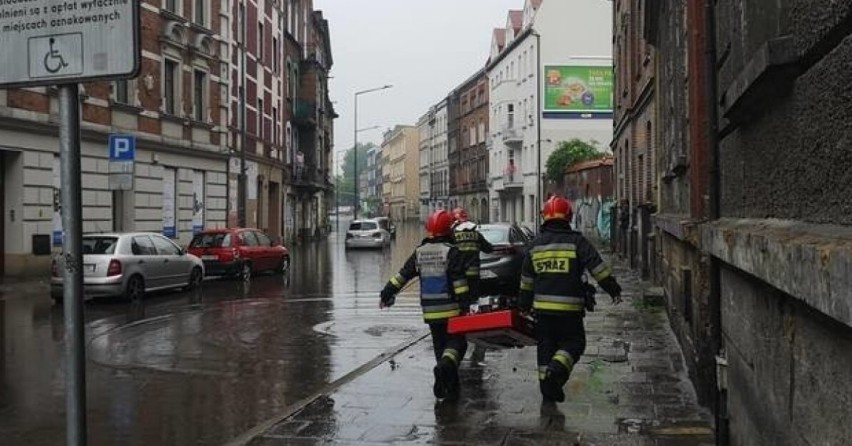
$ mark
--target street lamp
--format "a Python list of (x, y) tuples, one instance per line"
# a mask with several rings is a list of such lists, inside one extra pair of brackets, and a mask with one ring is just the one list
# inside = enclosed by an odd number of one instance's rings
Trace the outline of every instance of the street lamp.
[[(536, 61), (537, 99), (537, 161), (537, 203), (539, 207), (541, 206), (542, 190), (541, 165), (541, 143), (542, 141), (541, 134), (542, 105), (541, 96), (542, 87), (541, 82), (541, 37), (539, 33), (532, 29), (532, 35), (536, 37)], [(539, 211), (536, 215), (536, 227), (540, 227), (541, 223), (541, 214)]]
[(357, 144), (358, 132), (359, 134), (357, 117), (358, 111), (358, 96), (387, 89), (394, 87), (391, 85), (385, 85), (383, 86), (359, 91), (354, 93), (354, 145), (353, 143), (354, 151), (354, 168), (353, 183), (354, 199), (353, 220), (357, 219), (358, 215), (359, 198), (358, 195), (358, 175), (357, 152), (358, 147)]

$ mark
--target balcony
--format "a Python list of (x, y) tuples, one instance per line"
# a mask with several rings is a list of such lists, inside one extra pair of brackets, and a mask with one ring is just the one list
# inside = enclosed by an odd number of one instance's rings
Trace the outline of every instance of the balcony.
[(326, 171), (318, 169), (313, 164), (296, 164), (289, 167), (290, 172), (290, 184), (296, 188), (311, 193), (323, 190), (330, 190), (334, 187), (329, 179)]
[(523, 144), (523, 132), (515, 123), (510, 123), (502, 127), (502, 139), (504, 143), (509, 146), (520, 148)]
[(316, 104), (307, 100), (297, 99), (294, 105), (294, 112), (293, 117), (295, 124), (301, 127), (315, 127), (317, 123), (316, 116)]
[(508, 165), (504, 171), (503, 182), (504, 190), (509, 191), (507, 190), (522, 189), (523, 187), (523, 176), (518, 166), (514, 165)]

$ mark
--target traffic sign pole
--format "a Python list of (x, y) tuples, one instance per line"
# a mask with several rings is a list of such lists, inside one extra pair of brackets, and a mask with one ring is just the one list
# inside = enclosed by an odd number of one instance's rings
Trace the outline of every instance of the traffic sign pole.
[[(135, 78), (140, 68), (141, 60), (139, 15), (140, 0), (116, 2), (88, 1), (82, 10), (69, 15), (69, 8), (76, 8), (77, 2), (58, 2), (54, 0), (28, 0), (14, 2), (0, 1), (0, 45), (6, 58), (17, 62), (0, 64), (0, 88), (19, 88), (46, 85), (59, 85), (59, 122), (61, 189), (61, 218), (64, 231), (63, 252), (64, 260), (63, 281), (66, 363), (66, 444), (70, 446), (85, 446), (87, 441), (86, 410), (86, 391), (83, 299), (82, 210), (79, 83)], [(124, 162), (132, 162), (133, 140), (125, 139), (115, 152), (131, 157)], [(123, 172), (122, 179), (128, 179), (128, 172)], [(120, 181), (120, 188), (128, 183)]]
[(59, 95), (61, 183), (61, 198), (62, 220), (65, 236), (63, 244), (64, 257), (63, 284), (64, 314), (66, 330), (65, 344), (66, 356), (66, 444), (70, 446), (84, 446), (87, 442), (86, 409), (86, 391), (83, 301), (82, 210), (79, 92), (77, 84), (66, 84), (59, 87)]

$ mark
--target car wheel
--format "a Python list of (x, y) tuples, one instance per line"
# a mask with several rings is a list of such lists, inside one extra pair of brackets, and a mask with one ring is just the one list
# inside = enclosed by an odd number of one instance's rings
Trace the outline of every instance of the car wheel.
[(144, 296), (145, 292), (144, 282), (141, 276), (137, 275), (133, 275), (128, 281), (126, 286), (125, 297), (129, 300), (133, 301), (137, 300), (141, 300)]
[(183, 289), (186, 291), (191, 291), (197, 289), (200, 285), (203, 279), (203, 274), (201, 268), (197, 267), (194, 267), (191, 272), (188, 285)]
[(281, 274), (285, 274), (289, 271), (290, 265), (290, 260), (289, 256), (285, 256), (282, 260), (278, 268), (278, 272)]
[(250, 262), (244, 262), (241, 267), (240, 273), (239, 274), (239, 278), (243, 280), (244, 281), (248, 281), (251, 279), (252, 273), (252, 266)]

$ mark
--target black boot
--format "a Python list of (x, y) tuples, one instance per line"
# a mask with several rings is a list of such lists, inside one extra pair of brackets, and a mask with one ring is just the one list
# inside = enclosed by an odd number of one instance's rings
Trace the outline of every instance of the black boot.
[(456, 399), (459, 394), (460, 386), (458, 372), (454, 362), (450, 359), (445, 357), (440, 360), (433, 370), (435, 381), (433, 388), (434, 396), (439, 399)]
[(552, 361), (547, 368), (544, 379), (540, 381), (540, 389), (545, 401), (560, 402), (564, 402), (565, 398), (563, 387), (568, 379), (568, 373), (562, 365)]

